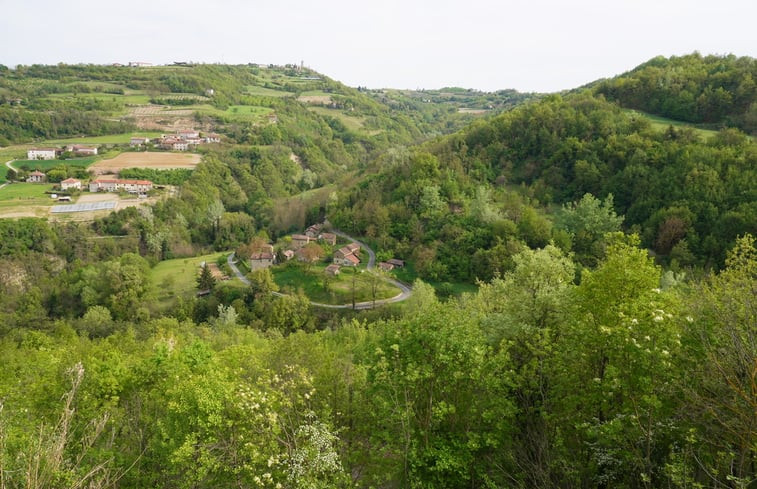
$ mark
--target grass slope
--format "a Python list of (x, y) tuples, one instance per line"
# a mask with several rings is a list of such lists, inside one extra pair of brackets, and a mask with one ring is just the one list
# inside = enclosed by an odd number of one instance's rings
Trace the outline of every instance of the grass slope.
[[(196, 279), (199, 274), (201, 262), (216, 263), (227, 256), (229, 252), (219, 252), (211, 254), (187, 258), (172, 259), (159, 262), (151, 271), (151, 281), (158, 293), (157, 301), (164, 307), (170, 306), (178, 297), (187, 298), (192, 297), (196, 291)], [(245, 286), (237, 280), (228, 280), (227, 284), (234, 286)]]
[[(326, 276), (325, 270), (326, 264), (314, 264), (307, 272), (304, 266), (298, 263), (291, 262), (282, 266), (272, 268), (274, 279), (284, 293), (302, 290), (309, 299), (315, 302), (330, 304), (348, 304), (352, 303), (353, 277), (355, 281), (355, 302), (373, 301), (372, 286), (372, 275), (360, 268), (356, 270), (343, 267), (340, 274), (335, 277)], [(383, 281), (379, 281), (376, 293), (376, 300), (392, 298), (402, 292), (392, 285)], [(328, 288), (324, 288), (324, 281), (326, 282)]]

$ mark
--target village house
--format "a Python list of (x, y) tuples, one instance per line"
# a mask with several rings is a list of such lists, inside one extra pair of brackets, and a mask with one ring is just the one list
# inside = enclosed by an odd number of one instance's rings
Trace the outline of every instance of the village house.
[(319, 236), (320, 232), (321, 225), (315, 224), (308, 227), (305, 232), (305, 235), (311, 238), (315, 238)]
[(68, 178), (60, 182), (61, 190), (81, 189), (82, 184), (81, 180), (76, 179), (72, 178)]
[(33, 183), (42, 183), (46, 182), (46, 174), (36, 170), (32, 172), (31, 172), (26, 179), (26, 182)]
[(189, 143), (186, 141), (180, 138), (169, 136), (168, 137), (164, 136), (158, 140), (157, 144), (159, 148), (167, 150), (184, 151), (189, 150)]
[(329, 275), (334, 276), (339, 275), (340, 271), (340, 266), (336, 264), (329, 264), (325, 269), (325, 273)]
[(393, 267), (397, 268), (401, 268), (405, 266), (405, 264), (404, 260), (402, 260), (393, 258), (386, 261), (386, 263), (393, 265)]
[(354, 242), (348, 244), (344, 247), (346, 248), (352, 252), (352, 253), (357, 255), (359, 253), (360, 249), (360, 245)]
[(358, 244), (356, 250), (353, 246), (352, 249), (349, 245), (341, 248), (334, 253), (333, 262), (336, 264), (346, 266), (356, 266), (360, 263), (360, 259), (356, 255), (360, 248)]
[(394, 265), (390, 264), (392, 263), (385, 262), (381, 262), (378, 264), (380, 269), (387, 272), (390, 271), (394, 269)]
[(204, 135), (204, 139), (206, 143), (220, 143), (221, 141), (221, 137), (219, 134), (213, 133), (205, 133)]
[(322, 233), (319, 237), (319, 239), (332, 246), (335, 246), (337, 237), (335, 234), (331, 233)]
[(129, 193), (141, 194), (152, 190), (153, 186), (152, 182), (148, 180), (135, 180), (113, 179), (98, 179), (89, 183), (89, 192), (97, 192), (101, 191), (106, 192), (112, 192), (125, 191)]
[(308, 244), (312, 238), (306, 235), (296, 234), (291, 236), (292, 240), (291, 248), (294, 250), (297, 250)]
[(151, 138), (139, 137), (132, 137), (130, 140), (130, 146), (133, 147), (137, 147), (145, 145), (151, 142)]
[(251, 254), (250, 259), (250, 267), (251, 271), (263, 269), (271, 267), (275, 262), (275, 255), (271, 252), (266, 251), (262, 251)]
[(291, 250), (284, 250), (282, 253), (284, 257), (287, 261), (292, 259), (295, 255), (295, 252)]
[(77, 156), (93, 156), (98, 154), (98, 149), (97, 147), (81, 145), (66, 145), (66, 151), (72, 153)]
[(51, 160), (56, 158), (61, 152), (61, 150), (57, 148), (34, 148), (27, 150), (27, 160)]
[(199, 139), (200, 135), (198, 131), (197, 131), (193, 129), (189, 130), (180, 130), (176, 132), (176, 135), (181, 139), (187, 140), (190, 139)]

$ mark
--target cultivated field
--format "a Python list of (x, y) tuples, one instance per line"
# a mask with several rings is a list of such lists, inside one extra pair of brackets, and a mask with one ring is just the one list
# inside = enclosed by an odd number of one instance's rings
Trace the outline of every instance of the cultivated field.
[(117, 173), (121, 170), (127, 168), (175, 169), (177, 168), (194, 169), (200, 162), (201, 156), (197, 154), (185, 153), (136, 152), (121, 153), (121, 154), (114, 158), (100, 161), (91, 166), (89, 169), (97, 175)]

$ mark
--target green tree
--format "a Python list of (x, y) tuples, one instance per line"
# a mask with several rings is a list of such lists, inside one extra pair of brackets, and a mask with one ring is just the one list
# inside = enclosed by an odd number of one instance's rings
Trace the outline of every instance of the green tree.
[(208, 263), (203, 263), (203, 267), (202, 265), (199, 276), (197, 278), (197, 287), (199, 291), (209, 291), (213, 289), (216, 284), (216, 280), (213, 276)]

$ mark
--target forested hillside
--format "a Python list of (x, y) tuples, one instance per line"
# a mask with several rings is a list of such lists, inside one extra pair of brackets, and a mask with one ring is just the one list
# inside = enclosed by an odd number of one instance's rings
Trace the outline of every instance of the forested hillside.
[(618, 77), (598, 83), (595, 88), (596, 92), (623, 106), (683, 121), (712, 124), (716, 127), (725, 125), (739, 128), (754, 135), (757, 131), (757, 60), (751, 57), (721, 56), (705, 56), (695, 53), (690, 55), (669, 58), (657, 57)]
[(587, 93), (551, 97), (516, 109), (489, 120), (475, 122), (463, 131), (427, 144), (411, 155), (385, 154), (385, 170), (342, 197), (349, 205), (337, 207), (332, 217), (341, 227), (377, 238), (378, 242), (414, 258), (421, 277), (437, 280), (459, 280), (488, 279), (507, 262), (507, 257), (525, 246), (540, 247), (553, 239), (563, 250), (575, 252), (580, 262), (590, 265), (602, 254), (598, 243), (605, 232), (622, 229), (639, 233), (645, 245), (676, 268), (697, 266), (718, 267), (738, 235), (757, 232), (757, 145), (737, 129), (725, 129), (705, 141), (689, 128), (654, 130), (645, 118), (626, 113), (617, 106)]
[[(0, 150), (8, 159), (54, 137), (111, 134), (128, 139), (130, 130), (170, 132), (185, 127), (222, 133), (222, 141), (196, 147), (203, 160), (193, 169), (132, 168), (121, 175), (168, 185), (147, 205), (134, 205), (91, 219), (0, 218), (0, 489), (258, 488), (753, 488), (757, 482), (757, 143), (739, 128), (749, 127), (743, 101), (723, 107), (710, 132), (682, 123), (661, 128), (630, 108), (674, 116), (657, 108), (633, 105), (607, 87), (633, 85), (640, 100), (677, 98), (678, 93), (655, 92), (661, 81), (633, 82), (674, 67), (679, 81), (705, 102), (718, 83), (734, 97), (753, 69), (754, 59), (692, 56), (654, 60), (618, 78), (559, 95), (522, 94), (506, 90), (490, 94), (454, 88), (416, 91), (352, 89), (303, 67), (195, 65), (144, 67), (59, 65), (0, 68), (0, 144), (25, 143)], [(326, 222), (372, 246), (378, 262), (392, 258), (403, 268), (378, 272), (362, 264), (350, 271), (353, 307), (326, 308), (307, 295), (310, 282), (326, 290), (337, 279), (312, 270), (308, 259), (284, 259), (282, 246), (311, 224)], [(357, 278), (379, 285), (389, 276), (413, 284), (407, 300), (359, 311), (354, 305)], [(296, 285), (279, 286), (272, 267), (253, 270), (249, 256), (268, 244)], [(107, 141), (101, 147), (111, 153), (146, 151)], [(229, 265), (234, 258), (247, 274), (238, 279)]]

